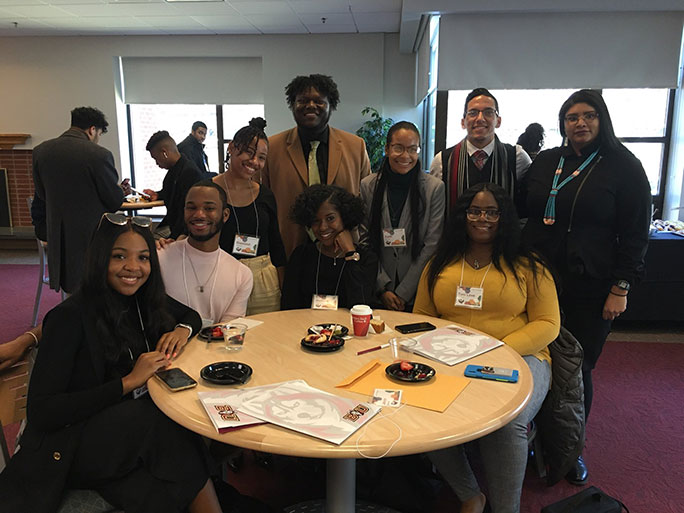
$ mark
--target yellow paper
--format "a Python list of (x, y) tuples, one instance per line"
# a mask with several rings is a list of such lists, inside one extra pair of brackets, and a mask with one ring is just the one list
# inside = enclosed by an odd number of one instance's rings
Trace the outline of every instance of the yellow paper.
[(402, 401), (411, 405), (436, 411), (443, 412), (467, 385), (469, 381), (463, 377), (449, 375), (438, 373), (430, 381), (419, 383), (400, 383), (387, 377), (385, 370), (388, 364), (384, 364), (376, 359), (363, 366), (363, 367), (340, 382), (336, 387), (370, 396), (374, 393), (376, 388), (389, 389), (402, 389)]

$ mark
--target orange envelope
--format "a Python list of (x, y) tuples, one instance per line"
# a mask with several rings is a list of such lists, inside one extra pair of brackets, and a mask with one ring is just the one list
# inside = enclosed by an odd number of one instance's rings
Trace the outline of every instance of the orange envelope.
[(463, 377), (448, 375), (437, 373), (434, 378), (427, 382), (421, 383), (410, 383), (402, 384), (389, 379), (385, 373), (385, 367), (390, 364), (384, 364), (377, 359), (370, 362), (335, 386), (341, 388), (369, 396), (373, 394), (376, 388), (387, 389), (402, 389), (402, 399), (405, 403), (415, 406), (440, 412), (443, 412), (470, 382)]

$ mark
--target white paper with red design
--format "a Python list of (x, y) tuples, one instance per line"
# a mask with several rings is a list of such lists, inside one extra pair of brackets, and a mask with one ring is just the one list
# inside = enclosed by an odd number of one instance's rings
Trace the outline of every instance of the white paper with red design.
[(451, 366), (459, 363), (503, 345), (501, 341), (487, 335), (476, 333), (455, 325), (451, 325), (433, 330), (416, 337), (411, 337), (418, 342), (411, 350), (415, 353)]
[(263, 421), (238, 411), (238, 406), (245, 400), (251, 399), (254, 395), (258, 395), (262, 390), (278, 387), (283, 383), (277, 383), (258, 387), (253, 387), (242, 389), (234, 389), (211, 392), (198, 392), (198, 397), (201, 403), (208, 415), (212, 423), (219, 433), (224, 433), (234, 429), (264, 423)]
[(249, 415), (271, 423), (339, 445), (380, 411), (380, 407), (372, 404), (328, 393), (309, 386), (304, 380), (292, 380), (266, 390), (264, 388), (248, 400), (242, 401), (238, 409), (240, 413)]

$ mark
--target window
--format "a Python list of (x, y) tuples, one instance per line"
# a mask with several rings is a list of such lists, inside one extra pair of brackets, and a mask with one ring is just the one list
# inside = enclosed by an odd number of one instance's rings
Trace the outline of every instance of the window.
[[(247, 124), (252, 117), (259, 116), (263, 117), (264, 109), (263, 104), (243, 105), (154, 104), (128, 104), (129, 132), (131, 151), (131, 180), (134, 187), (139, 190), (147, 189), (160, 190), (167, 171), (158, 167), (146, 149), (147, 143), (152, 134), (160, 130), (167, 130), (177, 144), (190, 134), (194, 121), (203, 121), (207, 126), (207, 135), (204, 143), (210, 172), (221, 172), (224, 168), (225, 149), (228, 141), (238, 129)], [(165, 211), (163, 207), (145, 211), (150, 215), (163, 215)]]
[(422, 153), (424, 162), (422, 162), (423, 168), (428, 169), (432, 158), (435, 152), (436, 112), (438, 64), (439, 32), (439, 16), (433, 15), (430, 19), (429, 27), (430, 49), (430, 55), (428, 85), (428, 94), (422, 103), (423, 109), (423, 146)]
[[(672, 127), (668, 117), (673, 92), (667, 89), (603, 89), (602, 93), (608, 107), (616, 134), (630, 151), (641, 161), (649, 180), (656, 207), (662, 209), (663, 181), (667, 167), (667, 149)], [(514, 144), (528, 125), (533, 122), (540, 123), (544, 127), (546, 135), (543, 150), (562, 144), (558, 123), (558, 113), (562, 103), (576, 90), (554, 89), (536, 90), (490, 90), (498, 100), (502, 126), (495, 131), (502, 142)], [(470, 91), (450, 90), (446, 104), (446, 148), (454, 145), (465, 137), (466, 132), (461, 126), (465, 98)]]

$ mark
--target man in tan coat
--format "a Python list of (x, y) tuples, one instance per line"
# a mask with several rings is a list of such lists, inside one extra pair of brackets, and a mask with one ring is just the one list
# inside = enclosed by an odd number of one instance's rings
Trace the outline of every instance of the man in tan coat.
[(308, 186), (317, 183), (338, 185), (355, 195), (359, 195), (360, 181), (370, 173), (370, 164), (364, 141), (356, 135), (330, 127), (328, 123), (331, 113), (339, 104), (339, 94), (336, 83), (329, 76), (315, 74), (307, 76), (297, 76), (286, 87), (287, 104), (292, 111), (297, 126), (270, 137), (267, 163), (263, 171), (263, 181), (273, 192), (277, 202), (280, 231), (288, 258), (296, 246), (306, 241), (306, 232), (289, 218), (289, 211), (296, 197)]

